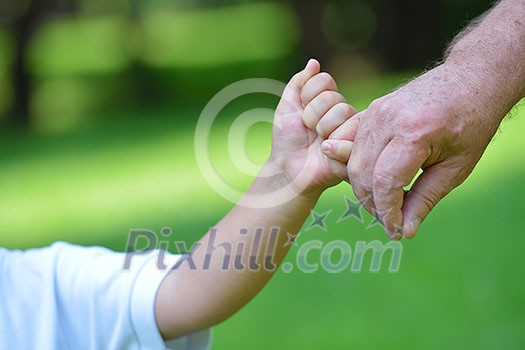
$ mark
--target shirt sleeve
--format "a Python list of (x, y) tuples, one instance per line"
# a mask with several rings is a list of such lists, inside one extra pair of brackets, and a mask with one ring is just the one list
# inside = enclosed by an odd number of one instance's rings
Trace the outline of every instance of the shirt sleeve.
[(126, 267), (126, 254), (113, 252), (107, 249), (96, 247), (86, 248), (59, 242), (47, 248), (24, 251), (1, 252), (0, 257), (0, 267), (2, 271), (0, 278), (0, 336), (0, 348), (70, 348), (93, 349), (124, 349), (128, 350), (143, 349), (204, 350), (210, 347), (211, 332), (207, 330), (183, 337), (174, 342), (164, 342), (157, 327), (155, 317), (155, 297), (162, 280), (169, 272), (171, 267), (181, 257), (157, 250), (133, 255)]
[[(157, 291), (160, 284), (169, 271), (171, 267), (175, 265), (181, 256), (177, 255), (165, 254), (159, 259), (159, 251), (154, 251), (147, 255), (144, 262), (139, 262), (140, 270), (137, 274), (133, 287), (130, 301), (131, 319), (139, 342), (144, 349), (154, 349), (167, 348), (175, 350), (200, 350), (209, 349), (211, 344), (211, 330), (209, 329), (197, 332), (173, 341), (163, 342), (158, 330), (155, 319), (154, 310), (154, 304)], [(156, 286), (156, 288), (151, 288), (151, 286)]]

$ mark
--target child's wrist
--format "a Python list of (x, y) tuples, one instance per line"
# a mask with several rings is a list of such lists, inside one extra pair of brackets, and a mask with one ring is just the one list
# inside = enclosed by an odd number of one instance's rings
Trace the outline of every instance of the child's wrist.
[(300, 175), (294, 178), (288, 174), (286, 163), (280, 159), (270, 159), (264, 164), (259, 173), (258, 179), (266, 183), (267, 192), (280, 191), (287, 196), (300, 197), (307, 199), (317, 200), (325, 189), (318, 185), (314, 186), (308, 176), (304, 176)]

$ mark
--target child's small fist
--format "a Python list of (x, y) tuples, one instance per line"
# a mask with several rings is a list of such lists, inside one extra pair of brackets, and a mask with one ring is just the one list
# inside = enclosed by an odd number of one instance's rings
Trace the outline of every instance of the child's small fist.
[(307, 81), (301, 90), (301, 99), (304, 109), (302, 120), (305, 126), (312, 130), (316, 131), (321, 138), (326, 139), (340, 126), (347, 120), (353, 116), (356, 112), (354, 108), (346, 102), (345, 98), (338, 92), (336, 83), (332, 77), (327, 73), (322, 72), (315, 75)]
[(302, 119), (305, 126), (310, 129), (316, 132), (324, 141), (321, 148), (325, 155), (332, 159), (346, 164), (350, 157), (353, 141), (358, 123), (358, 118), (355, 118), (356, 111), (337, 90), (337, 84), (330, 74), (323, 72), (314, 75), (306, 81), (301, 90), (301, 102), (304, 108)]

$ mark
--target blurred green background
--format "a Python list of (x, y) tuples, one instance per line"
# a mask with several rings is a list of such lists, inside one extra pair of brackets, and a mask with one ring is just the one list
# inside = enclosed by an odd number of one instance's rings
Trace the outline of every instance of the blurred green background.
[[(310, 1), (190, 0), (170, 1), (10, 0), (0, 3), (0, 246), (16, 249), (45, 246), (59, 240), (85, 245), (102, 245), (118, 251), (124, 250), (129, 229), (146, 228), (158, 232), (163, 226), (172, 227), (175, 239), (193, 243), (233, 206), (210, 188), (196, 163), (193, 144), (196, 121), (205, 105), (221, 88), (241, 79), (259, 77), (285, 81), (312, 56), (320, 59), (324, 68), (335, 76), (343, 93), (359, 110), (438, 60), (447, 43), (467, 22), (487, 9), (491, 1), (418, 1), (386, 0)], [(449, 196), (433, 211), (415, 240), (403, 242), (404, 250), (399, 273), (372, 272), (330, 274), (320, 271), (312, 274), (279, 272), (257, 298), (232, 318), (216, 327), (213, 349), (521, 349), (525, 347), (525, 261), (520, 247), (525, 245), (523, 205), (525, 168), (521, 160), (525, 152), (525, 110), (515, 108), (469, 180)], [(317, 213), (332, 210), (327, 222), (328, 230), (304, 230), (298, 244), (311, 239), (344, 240), (354, 247), (356, 241), (387, 240), (378, 225), (366, 229), (371, 217), (364, 213), (364, 224), (354, 218), (337, 222), (345, 208), (344, 195), (352, 197), (350, 188), (343, 184), (327, 192), (316, 208)], [(213, 159), (230, 183), (245, 190), (251, 178), (239, 172), (229, 158), (227, 141), (229, 127), (240, 113), (256, 107), (275, 107), (276, 97), (254, 94), (234, 100), (218, 117), (211, 137)], [(259, 123), (250, 131), (246, 146), (250, 156), (262, 163), (270, 147), (270, 127)], [(287, 260), (293, 263), (297, 248), (293, 248)]]

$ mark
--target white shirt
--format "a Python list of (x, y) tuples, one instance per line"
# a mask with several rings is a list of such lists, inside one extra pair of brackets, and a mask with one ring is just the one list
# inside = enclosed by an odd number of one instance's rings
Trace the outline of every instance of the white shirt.
[[(160, 283), (170, 269), (158, 270), (157, 263), (158, 250), (146, 254), (133, 256), (128, 270), (124, 269), (125, 254), (97, 247), (85, 248), (60, 242), (46, 248), (23, 251), (10, 251), (0, 247), (0, 349), (97, 349), (121, 350), (149, 349), (200, 350), (209, 349), (211, 337), (209, 329), (169, 342), (164, 343), (155, 322), (154, 307), (155, 297)], [(165, 265), (172, 266), (181, 256), (165, 254)]]

